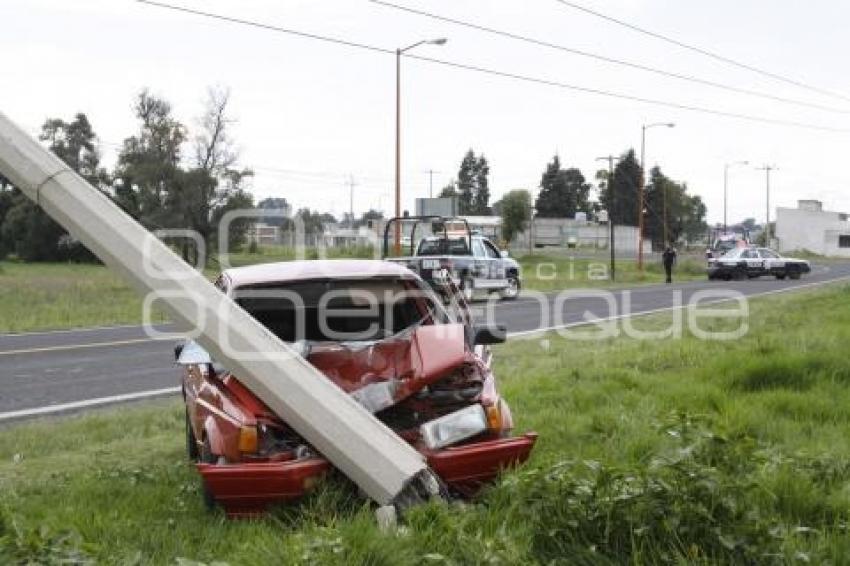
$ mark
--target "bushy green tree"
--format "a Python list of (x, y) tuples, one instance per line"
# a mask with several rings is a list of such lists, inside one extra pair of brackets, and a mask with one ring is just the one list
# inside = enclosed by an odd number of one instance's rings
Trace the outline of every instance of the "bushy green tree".
[(580, 170), (576, 168), (562, 169), (559, 156), (555, 155), (551, 162), (547, 164), (546, 170), (542, 175), (540, 185), (541, 189), (535, 203), (535, 208), (539, 217), (546, 218), (573, 218), (578, 211), (589, 211), (589, 197), (591, 185), (586, 180)]
[(187, 132), (183, 124), (173, 117), (171, 105), (163, 99), (155, 96), (146, 89), (139, 92), (133, 111), (140, 123), (138, 133), (124, 140), (115, 172), (115, 197), (118, 204), (128, 213), (150, 229), (177, 227), (179, 223), (169, 202), (169, 192), (175, 189), (178, 182), (183, 145), (187, 138)]
[[(650, 171), (650, 180), (645, 189), (645, 207), (644, 232), (658, 250), (666, 245), (677, 242), (682, 238), (693, 239), (700, 237), (708, 229), (705, 220), (706, 208), (699, 196), (687, 194), (687, 184), (676, 182), (664, 175), (657, 165)], [(666, 196), (667, 236), (669, 241), (664, 242), (664, 202)]]
[[(95, 257), (37, 205), (19, 191), (13, 191), (5, 197), (7, 209), (2, 222), (0, 237), (6, 250), (13, 251), (22, 259), (29, 261), (94, 261)], [(70, 121), (54, 118), (45, 120), (38, 139), (47, 143), (50, 150), (76, 172), (96, 187), (104, 187), (108, 182), (108, 175), (99, 165), (100, 157), (96, 144), (96, 136), (90, 123), (85, 114), (79, 113)]]
[(528, 190), (520, 189), (507, 192), (499, 202), (499, 206), (502, 223), (502, 238), (506, 243), (510, 243), (518, 233), (525, 231), (528, 225), (531, 211), (531, 195)]
[[(123, 208), (150, 229), (176, 228), (193, 230), (201, 236), (209, 250), (214, 250), (218, 244), (221, 219), (229, 211), (244, 208), (253, 208), (253, 200), (246, 188), (246, 183), (253, 175), (252, 170), (235, 167), (238, 156), (229, 132), (233, 120), (228, 116), (229, 91), (222, 89), (210, 89), (203, 114), (198, 121), (198, 127), (193, 140), (192, 166), (182, 167), (182, 148), (189, 138), (188, 129), (173, 116), (170, 103), (143, 90), (138, 96), (134, 111), (141, 124), (138, 134), (125, 140), (116, 171), (115, 198)], [(228, 241), (232, 249), (241, 245), (248, 227), (255, 221), (251, 218), (240, 218), (229, 226)], [(188, 240), (183, 240), (183, 258), (194, 263), (193, 251)]]

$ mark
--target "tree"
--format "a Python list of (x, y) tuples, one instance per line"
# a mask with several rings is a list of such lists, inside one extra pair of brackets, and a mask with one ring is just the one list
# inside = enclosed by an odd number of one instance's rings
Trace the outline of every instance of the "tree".
[[(484, 155), (476, 156), (471, 148), (464, 156), (459, 168), (456, 193), (458, 198), (458, 210), (460, 215), (486, 215), (490, 214), (489, 203), (489, 185), (488, 181), (489, 165)], [(440, 194), (448, 194), (446, 186)]]
[(500, 202), (500, 206), (502, 222), (502, 238), (506, 243), (510, 243), (518, 233), (526, 230), (531, 212), (531, 195), (528, 190), (521, 189), (510, 191), (504, 195)]
[(357, 223), (357, 225), (361, 226), (365, 225), (368, 226), (370, 222), (378, 221), (384, 218), (383, 212), (374, 209), (370, 209), (365, 212)]
[(589, 197), (591, 185), (587, 183), (581, 171), (576, 168), (562, 169), (559, 158), (556, 154), (542, 175), (540, 184), (541, 190), (535, 203), (537, 215), (544, 218), (573, 218), (578, 211), (589, 211)]
[[(604, 172), (606, 182), (600, 188), (599, 201), (609, 213), (609, 217), (615, 224), (637, 226), (637, 195), (640, 179), (641, 169), (635, 157), (634, 149), (630, 149), (622, 155), (614, 170), (613, 180), (607, 180), (608, 173)], [(612, 203), (612, 193), (614, 198)]]
[(257, 204), (257, 208), (264, 210), (272, 210), (279, 211), (280, 216), (274, 216), (265, 218), (264, 222), (269, 225), (287, 229), (291, 226), (291, 220), (289, 217), (291, 213), (291, 208), (286, 198), (279, 197), (275, 198), (270, 197), (262, 200)]
[(478, 215), (490, 215), (489, 200), (490, 196), (488, 179), (489, 171), (489, 165), (483, 153), (477, 160), (475, 168), (475, 189), (473, 198), (471, 214)]
[[(704, 220), (707, 209), (699, 197), (687, 195), (687, 185), (678, 183), (665, 176), (657, 165), (650, 171), (650, 181), (645, 190), (645, 235), (650, 238), (655, 248), (659, 249), (684, 237), (690, 239), (696, 238), (705, 233), (707, 226)], [(666, 196), (667, 230), (668, 241), (664, 242), (664, 200)]]
[[(57, 223), (21, 192), (4, 190), (9, 193), (3, 197), (6, 206), (0, 236), (7, 251), (13, 251), (22, 259), (29, 261), (96, 261), (94, 255), (72, 237)], [(90, 123), (85, 114), (79, 113), (69, 122), (56, 118), (48, 119), (43, 124), (39, 139), (47, 143), (50, 150), (73, 170), (95, 186), (102, 187), (108, 183), (108, 177), (104, 169), (99, 167), (100, 156), (96, 146), (96, 136)], [(4, 180), (0, 185), (6, 186), (9, 182)]]
[(336, 218), (332, 215), (328, 213), (320, 213), (317, 211), (312, 211), (308, 208), (302, 208), (297, 211), (295, 215), (303, 224), (305, 234), (309, 235), (322, 234), (326, 225), (336, 223)]
[(180, 173), (181, 149), (187, 135), (185, 127), (171, 115), (171, 105), (163, 99), (155, 97), (147, 89), (140, 91), (134, 106), (135, 115), (140, 122), (139, 133), (124, 140), (115, 172), (115, 200), (125, 211), (150, 229), (177, 227), (178, 223), (173, 211), (167, 205), (168, 194), (177, 184)]
[(476, 158), (471, 148), (465, 155), (460, 165), (458, 173), (457, 191), (458, 195), (458, 210), (461, 215), (465, 215), (472, 214), (475, 186), (475, 176)]
[[(181, 167), (183, 144), (189, 139), (186, 127), (173, 117), (170, 103), (143, 90), (139, 95), (134, 109), (140, 124), (139, 134), (125, 140), (116, 171), (116, 201), (129, 213), (151, 229), (173, 228), (193, 230), (199, 234), (209, 249), (215, 249), (222, 218), (227, 212), (244, 208), (253, 208), (253, 200), (245, 186), (253, 174), (252, 170), (235, 167), (238, 155), (229, 131), (233, 121), (228, 115), (229, 93), (226, 89), (209, 89), (204, 111), (197, 122), (198, 128), (193, 140), (192, 167)], [(255, 221), (251, 218), (239, 218), (228, 226), (228, 241), (232, 249), (240, 245), (249, 226)], [(189, 240), (182, 240), (183, 258), (195, 264)]]
[[(236, 121), (227, 114), (231, 94), (227, 88), (209, 88), (204, 112), (198, 121), (199, 128), (194, 140), (194, 168), (182, 173), (182, 181), (170, 195), (173, 201), (171, 205), (178, 213), (178, 223), (199, 233), (206, 243), (208, 248), (212, 248), (219, 239), (222, 217), (229, 211), (253, 208), (253, 199), (246, 191), (244, 183), (254, 175), (250, 169), (235, 167), (239, 157), (230, 134), (230, 126)], [(254, 222), (254, 218), (239, 218), (227, 227), (229, 243), (232, 249), (241, 246), (248, 228)]]
[(440, 198), (456, 198), (460, 195), (454, 183), (452, 182), (444, 187), (440, 192), (438, 196)]

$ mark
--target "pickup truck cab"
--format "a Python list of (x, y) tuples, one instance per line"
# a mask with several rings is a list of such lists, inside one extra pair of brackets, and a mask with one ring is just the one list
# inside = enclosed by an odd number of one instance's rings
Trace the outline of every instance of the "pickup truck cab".
[[(504, 300), (516, 299), (521, 289), (521, 270), (518, 262), (510, 257), (506, 250), (501, 251), (490, 239), (470, 231), (466, 222), (460, 219), (432, 217), (410, 217), (401, 219), (393, 219), (388, 223), (385, 235), (385, 253), (389, 248), (388, 239), (391, 234), (391, 225), (396, 221), (405, 221), (413, 226), (410, 231), (411, 255), (385, 258), (390, 261), (406, 266), (436, 289), (442, 279), (449, 277), (462, 292), (467, 301), (472, 300), (477, 293), (498, 293)], [(416, 227), (427, 221), (432, 233), (416, 238)]]

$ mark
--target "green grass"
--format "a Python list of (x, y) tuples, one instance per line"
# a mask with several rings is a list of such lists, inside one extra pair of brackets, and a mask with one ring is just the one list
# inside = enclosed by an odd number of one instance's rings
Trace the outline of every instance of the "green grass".
[[(105, 563), (174, 564), (179, 558), (235, 564), (321, 564), (732, 563), (847, 563), (850, 552), (850, 363), (845, 350), (850, 337), (850, 285), (753, 300), (748, 335), (736, 341), (709, 342), (686, 335), (679, 340), (641, 341), (623, 337), (581, 343), (552, 334), (511, 342), (497, 348), (496, 371), (520, 430), (536, 429), (541, 436), (531, 460), (467, 506), (433, 504), (410, 511), (402, 532), (382, 535), (374, 524), (372, 509), (342, 478), (328, 481), (302, 504), (282, 507), (260, 521), (230, 521), (201, 507), (198, 476), (184, 458), (182, 411), (179, 401), (165, 401), (53, 421), (24, 424), (0, 430), (0, 560), (47, 562), (49, 557), (77, 557)], [(663, 328), (673, 315), (669, 313), (636, 319), (635, 325), (646, 330)], [(716, 330), (733, 328), (739, 320), (705, 321)]]
[[(34, 263), (0, 261), (0, 332), (18, 332), (141, 323), (142, 299), (103, 265)], [(610, 286), (607, 278), (593, 278), (599, 275), (607, 277), (605, 260), (576, 260), (546, 255), (521, 257), (525, 278), (525, 288), (544, 291), (583, 286)], [(296, 259), (295, 249), (283, 246), (261, 247), (257, 253), (240, 252), (230, 255), (230, 265), (237, 266)], [(619, 262), (618, 283), (650, 283), (663, 281), (662, 269), (657, 265), (648, 263), (645, 275), (638, 274), (633, 261)], [(328, 250), (327, 258), (374, 258), (372, 247), (361, 247)], [(703, 275), (702, 264), (697, 267), (686, 259), (677, 270), (676, 279), (689, 278)], [(205, 273), (212, 279), (220, 269), (213, 261)], [(306, 251), (307, 259), (318, 259), (318, 254), (314, 248)], [(164, 321), (163, 315), (155, 315), (154, 322)]]
[(102, 265), (0, 262), (0, 332), (15, 332), (103, 325), (136, 324), (141, 320), (142, 302), (137, 293), (126, 286), (118, 276), (114, 275)]
[[(665, 279), (664, 269), (658, 260), (652, 259), (645, 261), (643, 272), (638, 269), (636, 260), (618, 260), (615, 265), (615, 283), (611, 283), (608, 257), (603, 256), (593, 259), (573, 258), (559, 254), (536, 254), (517, 257), (522, 267), (524, 288), (539, 291), (552, 291), (580, 287), (608, 287), (626, 285), (662, 283)], [(705, 277), (705, 262), (689, 257), (682, 257), (674, 269), (674, 281), (701, 279)]]

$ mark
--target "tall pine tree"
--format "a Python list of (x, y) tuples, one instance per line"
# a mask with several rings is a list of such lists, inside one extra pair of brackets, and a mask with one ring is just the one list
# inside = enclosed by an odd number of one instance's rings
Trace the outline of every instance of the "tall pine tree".
[(486, 215), (490, 213), (489, 202), (489, 184), (488, 180), (489, 170), (488, 162), (483, 155), (476, 157), (474, 152), (471, 148), (465, 155), (459, 167), (456, 191), (458, 199), (458, 209), (460, 215)]
[(546, 170), (542, 175), (540, 185), (541, 189), (535, 203), (538, 216), (544, 218), (574, 218), (577, 211), (589, 211), (589, 195), (591, 186), (578, 168), (562, 169), (559, 156), (555, 155), (551, 162), (547, 164)]
[[(615, 224), (635, 226), (638, 224), (638, 218), (637, 195), (640, 181), (641, 169), (636, 159), (634, 150), (630, 149), (622, 155), (615, 168), (613, 180), (608, 180), (600, 192), (600, 202), (609, 213), (609, 217)], [(612, 203), (612, 192), (614, 197)]]

